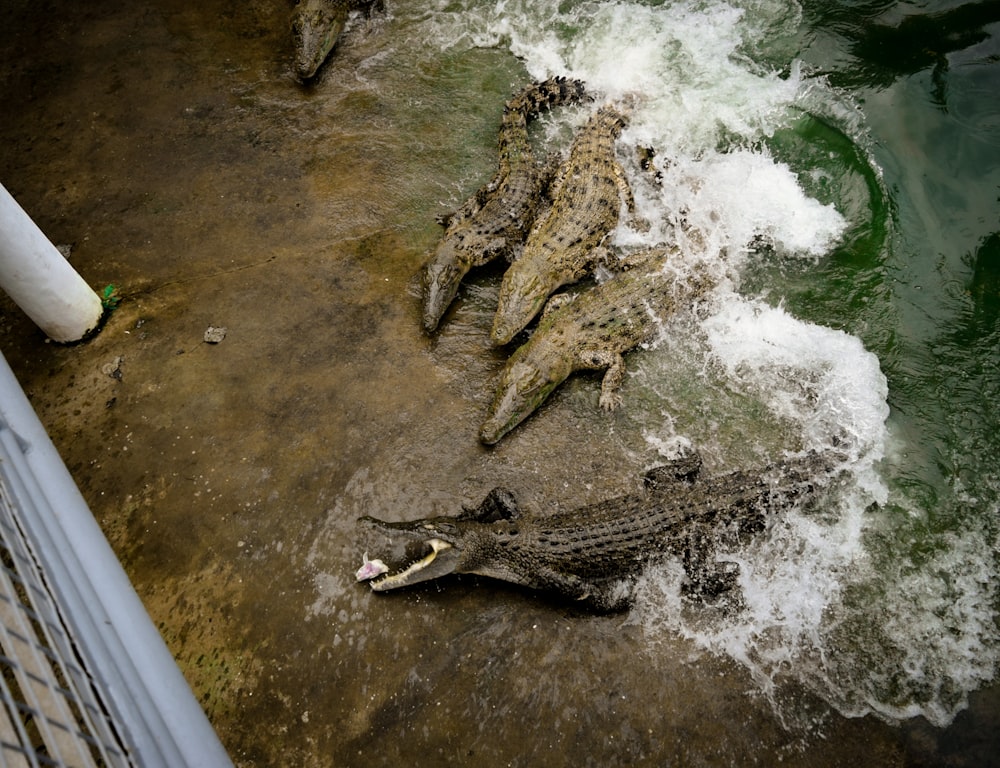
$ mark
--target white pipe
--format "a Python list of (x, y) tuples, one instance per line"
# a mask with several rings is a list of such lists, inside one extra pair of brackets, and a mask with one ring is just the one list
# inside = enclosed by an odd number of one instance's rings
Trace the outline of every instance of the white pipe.
[(53, 340), (59, 342), (77, 342), (98, 326), (104, 310), (100, 298), (45, 236), (5, 188), (0, 183), (0, 288)]

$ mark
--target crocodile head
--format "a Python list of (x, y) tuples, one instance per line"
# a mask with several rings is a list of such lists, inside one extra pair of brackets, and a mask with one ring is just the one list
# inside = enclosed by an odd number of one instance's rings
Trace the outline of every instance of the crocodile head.
[[(508, 488), (495, 487), (477, 507), (465, 508), (461, 514), (453, 517), (435, 517), (406, 522), (386, 522), (370, 516), (359, 518), (358, 523), (365, 532), (369, 549), (365, 553), (362, 566), (356, 573), (357, 581), (369, 581), (373, 591), (386, 591), (437, 578), (448, 574), (477, 572), (483, 565), (484, 540), (490, 537), (483, 530), (490, 525), (518, 519), (522, 515), (515, 496)], [(377, 556), (369, 560), (368, 551)]]
[(469, 268), (468, 261), (456, 258), (456, 248), (452, 242), (445, 240), (439, 246), (434, 257), (426, 266), (423, 273), (424, 305), (422, 320), (424, 329), (428, 333), (432, 333), (437, 327), (442, 317), (456, 296), (461, 282)]
[(500, 286), (500, 295), (497, 299), (497, 311), (493, 318), (493, 328), (490, 332), (490, 337), (497, 346), (505, 345), (529, 324), (534, 316), (540, 312), (549, 296), (560, 284), (559, 279), (553, 275), (528, 269), (519, 269), (516, 265), (507, 271)]
[(295, 71), (300, 80), (308, 80), (314, 76), (333, 48), (344, 28), (349, 14), (349, 3), (345, 1), (315, 0), (304, 0), (292, 20), (292, 33), (295, 52)]
[(501, 345), (509, 343), (517, 333), (524, 329), (539, 312), (552, 292), (564, 282), (557, 275), (544, 271), (527, 268), (522, 255), (522, 266), (517, 262), (505, 275), (501, 285), (497, 308), (491, 332), (491, 338), (494, 344)]
[(488, 445), (494, 444), (537, 409), (541, 404), (572, 372), (572, 361), (568, 356), (556, 350), (529, 343), (517, 350), (511, 357), (501, 376), (495, 397), (479, 435), (481, 441)]
[(363, 564), (356, 574), (357, 581), (368, 581), (374, 591), (386, 591), (437, 578), (455, 572), (460, 566), (463, 554), (463, 538), (462, 523), (449, 518), (431, 518), (409, 522), (391, 523), (367, 516), (359, 519), (359, 525), (366, 530), (369, 551), (378, 556), (370, 560), (365, 552)]
[(433, 332), (457, 294), (461, 282), (473, 266), (480, 266), (494, 260), (503, 254), (507, 247), (504, 237), (486, 229), (475, 230), (466, 220), (448, 231), (436, 250), (434, 257), (426, 266), (423, 273), (424, 301), (423, 325), (427, 333)]

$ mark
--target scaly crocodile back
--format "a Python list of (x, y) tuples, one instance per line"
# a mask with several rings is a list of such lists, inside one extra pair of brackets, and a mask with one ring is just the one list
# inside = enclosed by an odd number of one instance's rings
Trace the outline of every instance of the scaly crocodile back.
[(535, 220), (549, 176), (535, 162), (528, 139), (527, 125), (541, 110), (585, 99), (584, 83), (559, 77), (532, 84), (506, 102), (499, 137), (499, 156), (498, 169), (492, 180), (473, 195), (452, 218), (434, 256), (424, 268), (424, 300), (423, 325), (427, 332), (433, 332), (458, 291), (459, 283), (471, 267), (481, 265), (500, 257), (511, 259)]
[(626, 109), (610, 103), (600, 108), (580, 131), (552, 186), (552, 207), (535, 224), (529, 234), (522, 254), (506, 273), (501, 286), (491, 337), (495, 344), (506, 344), (535, 317), (549, 295), (561, 286), (578, 281), (592, 268), (595, 256), (594, 251), (617, 225), (621, 206), (621, 191), (629, 189), (615, 154), (615, 144), (627, 121)]
[(627, 122), (626, 112), (612, 103), (603, 106), (589, 119), (574, 141), (567, 160), (560, 169), (553, 187), (553, 206), (531, 232), (525, 250), (525, 257), (553, 264), (575, 275), (584, 268), (580, 264), (617, 224), (620, 210), (620, 168), (615, 157), (615, 144)]

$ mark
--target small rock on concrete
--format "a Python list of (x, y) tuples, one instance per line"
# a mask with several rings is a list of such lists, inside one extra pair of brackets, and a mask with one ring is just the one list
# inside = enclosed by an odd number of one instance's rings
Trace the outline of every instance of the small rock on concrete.
[(226, 327), (219, 327), (209, 326), (204, 333), (204, 342), (211, 344), (217, 344), (225, 338), (227, 331)]

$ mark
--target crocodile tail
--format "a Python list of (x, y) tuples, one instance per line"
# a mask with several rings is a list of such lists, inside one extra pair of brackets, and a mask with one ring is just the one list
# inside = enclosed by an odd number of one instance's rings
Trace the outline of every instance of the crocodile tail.
[(507, 101), (504, 110), (505, 116), (514, 113), (528, 120), (536, 116), (542, 111), (557, 106), (580, 102), (587, 97), (584, 83), (579, 80), (562, 77), (553, 77), (542, 81), (533, 83)]
[(510, 167), (517, 158), (531, 158), (531, 152), (528, 144), (527, 123), (542, 111), (554, 107), (578, 102), (588, 97), (583, 82), (562, 77), (554, 77), (543, 81), (532, 83), (505, 103), (499, 138), (501, 167)]

